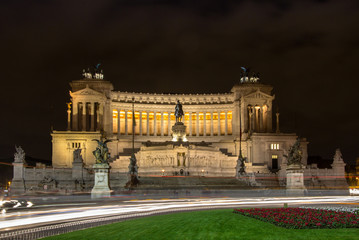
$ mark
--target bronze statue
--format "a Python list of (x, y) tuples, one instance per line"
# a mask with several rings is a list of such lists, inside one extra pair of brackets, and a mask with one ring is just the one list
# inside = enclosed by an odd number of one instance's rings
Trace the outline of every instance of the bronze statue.
[(175, 112), (176, 122), (181, 122), (182, 120), (183, 115), (184, 115), (182, 107), (182, 105), (178, 99), (177, 102), (175, 109)]
[(69, 102), (67, 103), (66, 103), (69, 111), (70, 109), (71, 111), (71, 104), (73, 103)]
[(131, 189), (139, 184), (138, 174), (138, 170), (137, 161), (136, 157), (134, 153), (133, 152), (130, 159), (130, 163), (128, 167), (129, 169), (128, 173), (129, 175), (129, 181), (126, 183), (125, 188), (130, 189)]
[(101, 140), (93, 139), (93, 141), (97, 141), (98, 142), (98, 146), (94, 152), (93, 150), (93, 153), (96, 159), (96, 163), (108, 163), (108, 162), (110, 158), (110, 154), (108, 150), (107, 143), (110, 142), (111, 142), (111, 140), (107, 140), (103, 141)]
[(284, 155), (287, 159), (287, 165), (301, 165), (302, 153), (302, 151), (300, 149), (300, 141), (298, 138), (297, 140), (294, 144), (294, 145), (290, 147), (288, 156)]

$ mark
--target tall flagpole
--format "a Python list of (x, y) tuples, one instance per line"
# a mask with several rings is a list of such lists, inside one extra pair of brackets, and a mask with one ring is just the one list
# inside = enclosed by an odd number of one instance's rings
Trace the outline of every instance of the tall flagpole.
[(134, 104), (134, 96), (132, 99), (132, 121), (133, 119), (132, 126), (132, 152), (134, 155), (134, 146), (135, 130), (135, 126), (136, 124), (135, 119)]
[(240, 131), (239, 148), (239, 154), (237, 162), (237, 177), (239, 172), (240, 176), (241, 175), (245, 173), (245, 168), (244, 161), (245, 163), (245, 158), (243, 158), (242, 153), (241, 145), (242, 141), (242, 119), (241, 114), (243, 109), (240, 106), (240, 115), (239, 119), (240, 123)]
[(239, 109), (241, 109), (240, 114), (240, 119), (239, 117), (240, 125), (240, 137), (239, 141), (240, 139), (239, 146), (239, 157), (242, 158), (242, 151), (241, 147), (242, 137), (242, 129), (241, 116), (242, 108)]

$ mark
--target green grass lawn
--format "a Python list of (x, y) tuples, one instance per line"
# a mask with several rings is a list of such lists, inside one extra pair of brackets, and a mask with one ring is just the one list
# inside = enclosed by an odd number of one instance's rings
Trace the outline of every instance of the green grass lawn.
[(148, 217), (121, 222), (74, 232), (57, 236), (50, 237), (45, 239), (137, 239), (171, 239), (244, 239), (242, 240), (253, 239), (257, 240), (261, 239), (272, 240), (289, 239), (302, 239), (306, 240), (313, 239), (329, 239), (331, 240), (338, 239), (342, 240), (347, 239), (359, 239), (359, 229), (298, 229), (294, 230), (281, 228), (271, 224), (232, 213), (232, 209), (214, 210), (180, 213)]

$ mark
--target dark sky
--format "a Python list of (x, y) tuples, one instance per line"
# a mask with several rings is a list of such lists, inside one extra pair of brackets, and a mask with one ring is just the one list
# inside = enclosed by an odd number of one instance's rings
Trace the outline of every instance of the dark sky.
[(295, 131), (309, 141), (309, 154), (331, 159), (336, 148), (341, 147), (345, 162), (354, 161), (359, 155), (358, 73), (359, 57), (359, 2), (355, 0), (329, 1), (317, 0), (279, 1), (259, 0), (255, 1), (165, 0), (160, 1), (136, 0), (120, 1), (116, 0), (88, 1), (15, 1), (5, 0), (0, 2), (0, 24), (1, 104), (1, 121), (0, 158), (12, 156), (15, 144), (21, 145), (27, 154), (33, 157), (51, 159), (51, 144), (50, 131), (52, 123), (55, 130), (64, 130), (66, 125), (66, 103), (69, 99), (69, 82), (80, 78), (82, 70), (97, 63), (102, 63), (106, 79), (113, 83), (116, 90), (141, 92), (206, 93), (228, 92), (239, 79), (240, 66), (247, 66), (260, 73), (262, 82), (273, 85), (281, 117), (282, 131)]

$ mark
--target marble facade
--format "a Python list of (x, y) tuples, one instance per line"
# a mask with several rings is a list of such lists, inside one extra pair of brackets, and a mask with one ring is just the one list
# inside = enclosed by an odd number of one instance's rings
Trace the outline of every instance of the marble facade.
[[(178, 99), (182, 102), (184, 113), (183, 122), (186, 127), (186, 137), (193, 148), (201, 142), (207, 143), (206, 161), (211, 163), (213, 156), (222, 158), (216, 158), (217, 163), (210, 166), (218, 166), (216, 171), (205, 164), (200, 165), (196, 162), (188, 162), (193, 166), (197, 165), (192, 174), (199, 174), (198, 170), (206, 172), (210, 176), (236, 176), (235, 171), (220, 171), (228, 167), (234, 168), (239, 151), (240, 124), (242, 128), (242, 152), (247, 159), (247, 172), (265, 173), (279, 170), (281, 165), (284, 161), (283, 155), (295, 141), (297, 137), (295, 134), (285, 134), (278, 131), (273, 132), (272, 109), (272, 102), (275, 97), (271, 92), (274, 87), (256, 82), (243, 82), (233, 87), (229, 93), (215, 94), (176, 94), (134, 93), (115, 91), (112, 84), (108, 81), (101, 79), (92, 79), (84, 78), (70, 83), (72, 88), (70, 92), (72, 108), (68, 110), (68, 131), (53, 131), (52, 135), (53, 143), (53, 157), (52, 162), (54, 167), (72, 168), (72, 150), (81, 147), (85, 166), (90, 166), (95, 163), (91, 152), (95, 145), (91, 140), (95, 138), (99, 139), (101, 134), (112, 141), (108, 146), (114, 159), (111, 164), (112, 170), (121, 172), (129, 166), (126, 159), (130, 154), (132, 135), (135, 134), (135, 147), (137, 151), (136, 156), (139, 162), (139, 175), (161, 175), (164, 168), (166, 173), (175, 171), (165, 170), (170, 167), (176, 168), (175, 164), (170, 166), (163, 163), (159, 165), (148, 157), (143, 157), (148, 150), (143, 144), (147, 142), (156, 143), (164, 143), (171, 140), (172, 128), (175, 124), (174, 107)], [(302, 138), (301, 145), (303, 153), (303, 164), (306, 165), (307, 153), (307, 140)], [(172, 149), (171, 155), (175, 156), (177, 150)], [(169, 150), (162, 149), (157, 151), (165, 152)], [(131, 107), (134, 102), (134, 113)], [(187, 152), (193, 152), (188, 147)], [(132, 123), (136, 123), (134, 129)]]
[[(13, 165), (17, 182), (24, 180), (24, 189), (42, 189), (42, 186), (80, 191), (89, 190), (94, 186), (94, 170), (95, 158), (92, 152), (96, 149), (97, 143), (94, 139), (105, 138), (112, 141), (107, 144), (111, 155), (109, 178), (111, 190), (123, 188), (128, 178), (128, 168), (132, 151), (132, 141), (134, 133), (134, 148), (140, 177), (182, 176), (215, 177), (235, 178), (238, 157), (240, 152), (246, 158), (245, 171), (255, 182), (256, 176), (264, 176), (263, 179), (273, 179), (285, 187), (287, 152), (299, 137), (294, 133), (281, 133), (279, 127), (279, 113), (274, 113), (272, 105), (275, 96), (272, 92), (273, 87), (256, 81), (242, 81), (227, 93), (215, 94), (179, 94), (135, 93), (115, 91), (112, 83), (102, 77), (90, 78), (85, 74), (83, 79), (72, 81), (67, 113), (67, 131), (52, 131), (52, 167), (46, 167), (27, 168), (25, 163)], [(304, 182), (310, 178), (320, 179), (320, 174), (336, 176), (343, 180), (345, 163), (335, 160), (332, 169), (317, 169), (307, 165), (307, 141), (304, 137), (300, 142), (302, 157), (301, 162), (304, 167)], [(175, 124), (174, 108), (178, 100), (182, 103), (184, 113), (183, 120), (186, 142), (173, 142), (172, 128)], [(80, 148), (82, 163), (74, 161), (73, 152)], [(274, 131), (272, 123), (277, 123)], [(18, 180), (19, 173), (24, 177)]]

